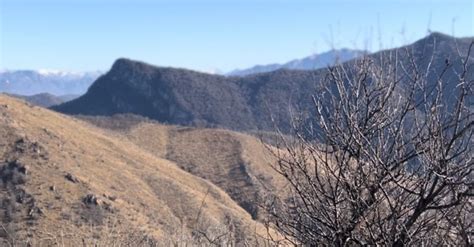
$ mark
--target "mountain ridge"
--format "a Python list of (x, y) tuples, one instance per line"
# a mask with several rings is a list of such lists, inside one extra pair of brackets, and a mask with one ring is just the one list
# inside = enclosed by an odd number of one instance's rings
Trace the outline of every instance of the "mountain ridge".
[(345, 62), (358, 57), (362, 55), (367, 53), (367, 51), (344, 48), (340, 49), (334, 49), (323, 53), (315, 54), (302, 58), (298, 59), (294, 59), (290, 61), (280, 64), (281, 63), (276, 63), (261, 65), (256, 65), (248, 68), (242, 69), (237, 69), (225, 74), (228, 76), (244, 76), (254, 74), (269, 72), (281, 69), (306, 70), (312, 70), (321, 68), (339, 63)]
[[(311, 96), (317, 92), (317, 86), (327, 73), (327, 69), (311, 70), (289, 70), (285, 69), (240, 77), (228, 77), (197, 72), (191, 70), (160, 67), (123, 58), (115, 61), (110, 71), (101, 77), (91, 86), (86, 94), (75, 100), (51, 108), (67, 114), (110, 115), (121, 113), (132, 113), (148, 117), (164, 123), (191, 126), (217, 127), (244, 131), (261, 130), (265, 131), (279, 129), (285, 133), (291, 131), (294, 118), (302, 117), (307, 118), (315, 113)], [(453, 64), (445, 75), (450, 89), (455, 90), (456, 72), (461, 66), (457, 53), (458, 48), (461, 53), (466, 52), (472, 38), (455, 38), (443, 34), (435, 33), (404, 47), (382, 51), (368, 56), (376, 62), (383, 56), (389, 56), (395, 52), (401, 53), (412, 49), (415, 62), (422, 68), (431, 67), (428, 77), (431, 82), (435, 82), (437, 71), (445, 65), (444, 59), (436, 59), (430, 64), (431, 55), (451, 58)], [(343, 66), (349, 66), (356, 61), (348, 61)], [(474, 57), (472, 53), (469, 62)]]

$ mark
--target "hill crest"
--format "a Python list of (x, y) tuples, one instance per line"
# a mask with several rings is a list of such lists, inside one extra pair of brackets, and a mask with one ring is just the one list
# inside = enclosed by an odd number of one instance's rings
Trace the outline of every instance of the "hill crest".
[[(124, 231), (149, 240), (154, 239), (167, 244), (179, 239), (193, 240), (192, 229), (199, 229), (210, 234), (222, 234), (230, 225), (234, 230), (234, 241), (242, 241), (243, 236), (255, 236), (250, 233), (262, 229), (260, 224), (252, 220), (250, 215), (234, 202), (224, 191), (207, 181), (184, 171), (173, 162), (149, 153), (127, 140), (79, 120), (19, 101), (4, 95), (0, 95), (0, 158), (2, 178), (2, 197), (7, 206), (1, 210), (9, 210), (1, 220), (9, 231), (0, 233), (9, 237), (13, 232), (18, 239), (28, 239), (27, 234), (32, 234), (30, 238), (38, 240), (46, 239), (40, 245), (50, 245), (59, 240), (45, 237), (62, 232), (67, 235), (68, 246), (80, 244), (81, 239), (94, 240), (89, 234), (110, 234), (110, 227), (116, 227), (114, 231)], [(23, 194), (21, 203), (11, 203), (12, 199)], [(13, 180), (8, 174), (14, 174), (24, 180)], [(89, 232), (88, 224), (95, 225), (93, 232)], [(201, 215), (198, 222), (195, 215)]]

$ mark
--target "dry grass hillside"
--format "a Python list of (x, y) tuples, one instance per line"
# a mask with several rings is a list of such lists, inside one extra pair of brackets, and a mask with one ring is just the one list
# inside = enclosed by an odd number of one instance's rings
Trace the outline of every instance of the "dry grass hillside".
[(254, 219), (262, 218), (261, 206), (266, 196), (276, 193), (283, 195), (286, 182), (270, 165), (275, 162), (275, 158), (262, 143), (258, 138), (249, 135), (226, 130), (218, 129), (195, 128), (164, 125), (150, 120), (132, 115), (116, 115), (112, 117), (89, 117), (83, 116), (82, 118), (96, 125), (106, 129), (112, 130), (158, 157), (173, 161), (184, 170), (211, 182), (224, 190), (243, 208), (252, 215)]
[[(250, 184), (255, 183), (259, 174), (265, 174), (262, 168), (247, 160), (255, 152), (260, 152), (258, 148), (237, 148), (232, 145), (255, 145), (243, 135), (196, 130), (189, 130), (150, 124), (141, 124), (128, 130), (129, 137), (124, 138), (76, 119), (59, 114), (0, 94), (0, 132), (1, 218), (0, 239), (5, 244), (20, 245), (29, 241), (34, 246), (60, 245), (65, 246), (90, 245), (109, 246), (114, 240), (123, 245), (139, 246), (154, 243), (169, 245), (176, 243), (198, 243), (207, 238), (223, 244), (224, 239), (253, 243), (255, 235), (264, 235), (265, 231), (261, 225), (252, 219), (251, 215), (236, 203), (224, 190), (231, 193), (242, 186), (245, 200), (251, 200)], [(236, 178), (234, 186), (223, 180), (208, 179), (225, 190), (206, 180), (189, 173), (178, 167), (192, 171), (201, 177), (228, 175)], [(200, 139), (208, 141), (198, 145), (193, 143)], [(213, 142), (219, 151), (210, 148)], [(233, 138), (240, 138), (240, 142), (229, 140)], [(237, 162), (243, 165), (232, 168)], [(153, 153), (145, 151), (141, 147), (145, 147)], [(170, 159), (182, 163), (178, 165)], [(187, 150), (181, 153), (177, 150)]]

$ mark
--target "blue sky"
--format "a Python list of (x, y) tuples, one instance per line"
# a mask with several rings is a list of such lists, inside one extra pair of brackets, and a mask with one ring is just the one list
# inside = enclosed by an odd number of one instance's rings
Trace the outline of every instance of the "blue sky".
[(375, 50), (397, 46), (414, 41), (426, 35), (428, 28), (457, 36), (474, 36), (473, 0), (430, 1), (416, 0), (356, 0), (310, 1), (288, 0), (273, 1), (267, 0), (209, 0), (205, 1), (193, 0), (31, 0), (0, 0), (0, 69), (54, 69), (74, 71), (107, 70), (116, 58), (127, 57), (162, 66), (182, 67), (204, 71), (227, 71), (259, 64), (282, 62), (335, 48), (349, 47)]

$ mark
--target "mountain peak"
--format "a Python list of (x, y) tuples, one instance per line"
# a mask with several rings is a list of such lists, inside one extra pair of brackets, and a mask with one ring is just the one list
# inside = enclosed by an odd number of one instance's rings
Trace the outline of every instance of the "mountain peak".
[(456, 38), (450, 35), (444, 33), (438, 32), (430, 32), (428, 35), (421, 39), (413, 43), (417, 44), (421, 44), (426, 45), (424, 44), (445, 43), (452, 43), (456, 42)]
[(419, 52), (423, 52), (426, 55), (430, 53), (435, 51), (438, 53), (441, 51), (448, 52), (452, 52), (454, 56), (460, 52), (463, 53), (467, 52), (467, 48), (474, 38), (472, 37), (459, 38), (439, 32), (432, 32), (428, 34), (428, 35), (421, 39), (416, 41), (408, 46), (413, 46), (413, 49)]
[(113, 64), (111, 70), (114, 71), (120, 71), (124, 69), (126, 69), (132, 66), (138, 62), (133, 60), (132, 60), (128, 58), (118, 58)]
[(423, 39), (428, 40), (453, 40), (456, 39), (452, 36), (439, 32), (431, 32), (431, 33)]
[(152, 74), (160, 69), (164, 69), (161, 67), (146, 63), (141, 61), (129, 59), (130, 58), (119, 58), (113, 63), (112, 67), (108, 73), (107, 74), (115, 75), (119, 75), (123, 77), (123, 78), (127, 78), (130, 76), (134, 76), (132, 75), (136, 72), (146, 75), (145, 74), (149, 75)]

